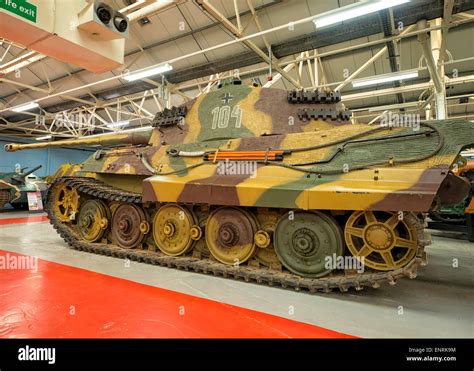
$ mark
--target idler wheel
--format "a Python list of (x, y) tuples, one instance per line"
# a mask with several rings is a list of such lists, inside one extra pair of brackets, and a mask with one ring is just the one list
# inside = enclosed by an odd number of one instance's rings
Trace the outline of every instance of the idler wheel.
[(344, 231), (346, 243), (352, 255), (363, 259), (364, 265), (377, 270), (386, 271), (397, 269), (403, 267), (415, 257), (417, 249), (417, 238), (416, 231), (411, 220), (416, 217), (410, 213), (400, 214), (396, 212), (366, 211), (356, 211), (349, 217)]

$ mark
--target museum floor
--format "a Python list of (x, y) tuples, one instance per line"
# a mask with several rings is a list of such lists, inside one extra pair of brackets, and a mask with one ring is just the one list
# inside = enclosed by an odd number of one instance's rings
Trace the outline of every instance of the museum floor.
[(71, 250), (56, 233), (43, 214), (10, 211), (0, 213), (0, 256), (17, 258), (21, 254), (38, 258), (36, 270), (0, 269), (0, 337), (153, 337), (157, 338), (276, 337), (291, 337), (336, 338), (352, 336), (365, 338), (376, 337), (472, 337), (474, 333), (474, 314), (472, 310), (474, 299), (474, 244), (462, 240), (433, 236), (433, 244), (427, 248), (429, 266), (420, 268), (416, 280), (402, 279), (394, 286), (385, 285), (377, 289), (367, 289), (360, 292), (313, 294), (297, 292), (139, 263)]

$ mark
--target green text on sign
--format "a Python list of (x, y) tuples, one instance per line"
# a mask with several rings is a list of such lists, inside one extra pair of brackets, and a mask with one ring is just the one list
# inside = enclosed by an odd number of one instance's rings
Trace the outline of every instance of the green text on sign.
[(36, 23), (37, 11), (37, 7), (34, 5), (29, 3), (25, 0), (0, 0), (1, 8), (6, 10), (30, 21)]

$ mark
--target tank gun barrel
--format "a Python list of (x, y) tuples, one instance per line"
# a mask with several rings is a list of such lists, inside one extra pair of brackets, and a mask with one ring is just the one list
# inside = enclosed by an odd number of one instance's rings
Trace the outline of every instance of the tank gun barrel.
[(19, 174), (12, 176), (12, 181), (13, 181), (19, 184), (23, 184), (25, 181), (26, 177), (42, 167), (42, 165), (39, 165), (35, 167), (27, 172)]
[(4, 146), (6, 152), (13, 152), (21, 150), (46, 148), (63, 147), (90, 146), (99, 146), (116, 147), (134, 145), (143, 145), (148, 144), (153, 130), (153, 128), (143, 128), (128, 130), (123, 132), (88, 136), (78, 139), (69, 139), (50, 142), (23, 144), (9, 143)]
[(42, 165), (39, 165), (30, 170), (19, 175), (19, 177), (23, 178), (27, 178), (26, 177), (34, 172), (39, 169), (42, 168)]

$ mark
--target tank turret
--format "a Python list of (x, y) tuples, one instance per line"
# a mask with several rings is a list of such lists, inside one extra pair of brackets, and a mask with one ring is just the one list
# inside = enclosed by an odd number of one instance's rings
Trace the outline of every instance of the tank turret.
[(30, 175), (40, 168), (42, 168), (42, 165), (39, 165), (26, 172), (23, 170), (26, 170), (26, 168), (22, 170), (19, 174), (12, 175), (11, 177), (11, 181), (17, 184), (24, 184), (25, 182), (26, 177)]

